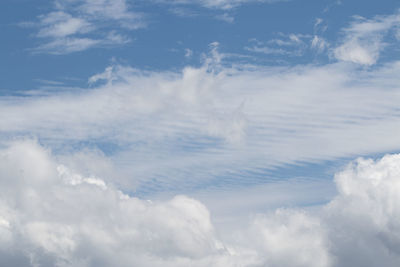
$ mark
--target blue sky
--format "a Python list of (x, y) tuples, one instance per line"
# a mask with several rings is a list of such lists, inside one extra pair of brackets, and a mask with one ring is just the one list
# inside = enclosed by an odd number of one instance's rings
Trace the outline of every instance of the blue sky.
[[(34, 138), (57, 154), (94, 150), (123, 170), (123, 178), (115, 182), (124, 184), (125, 190), (144, 196), (165, 192), (190, 193), (215, 187), (225, 191), (230, 187), (250, 186), (283, 179), (310, 178), (330, 179), (337, 169), (329, 166), (343, 166), (347, 160), (360, 156), (372, 156), (397, 151), (397, 138), (393, 138), (393, 145), (365, 145), (356, 141), (348, 150), (345, 146), (368, 126), (368, 119), (379, 123), (397, 114), (396, 102), (377, 110), (368, 109), (372, 96), (378, 93), (382, 99), (371, 104), (379, 106), (388, 96), (379, 94), (382, 72), (398, 58), (398, 2), (387, 0), (385, 4), (332, 1), (98, 1), (5, 1), (1, 19), (2, 32), (1, 93), (5, 106), (14, 106), (22, 116), (19, 122), (4, 119), (4, 139)], [(143, 111), (122, 98), (136, 97), (136, 93), (142, 98), (155, 97), (155, 103), (144, 101), (142, 106), (160, 105), (167, 111), (164, 115), (154, 111)], [(66, 129), (62, 122), (70, 109), (81, 101), (92, 114), (82, 120), (67, 117), (70, 124)], [(159, 83), (166, 83), (165, 87), (182, 87), (182, 93), (163, 99), (165, 91)], [(313, 153), (313, 137), (327, 149)], [(332, 73), (331, 89), (325, 89), (323, 76)], [(43, 101), (50, 106), (45, 110), (28, 111)], [(59, 110), (52, 102), (66, 102), (71, 101)], [(341, 141), (333, 141), (336, 131), (341, 131)], [(363, 89), (365, 80), (374, 85), (372, 89)], [(194, 167), (197, 171), (193, 178), (186, 177)], [(359, 107), (350, 102), (359, 98), (362, 93)], [(294, 88), (291, 81), (299, 80), (299, 89)], [(25, 120), (31, 121), (32, 126), (20, 124)], [(71, 113), (85, 113), (84, 107)], [(231, 89), (229, 83), (243, 84)], [(365, 139), (375, 139), (371, 133)], [(351, 100), (341, 104), (342, 98)], [(106, 98), (96, 103), (97, 97)]]
[[(40, 86), (40, 80), (53, 80), (62, 81), (66, 79), (69, 84), (85, 87), (88, 77), (101, 71), (113, 59), (133, 67), (150, 70), (178, 70), (185, 66), (201, 64), (201, 55), (208, 51), (208, 45), (213, 42), (219, 42), (223, 52), (238, 56), (230, 60), (240, 60), (240, 56), (250, 56), (241, 60), (264, 65), (325, 63), (329, 60), (326, 53), (317, 53), (308, 48), (291, 46), (286, 47), (292, 54), (269, 53), (265, 54), (252, 52), (245, 48), (266, 47), (266, 43), (276, 40), (290, 41), (290, 34), (303, 35), (302, 41), (309, 43), (315, 34), (324, 38), (333, 45), (340, 41), (340, 30), (350, 23), (354, 15), (370, 18), (379, 15), (391, 14), (399, 5), (394, 1), (387, 1), (383, 4), (369, 1), (360, 5), (358, 1), (350, 1), (343, 3), (336, 1), (285, 1), (268, 4), (255, 1), (229, 8), (223, 6), (207, 7), (199, 1), (190, 2), (186, 4), (170, 4), (160, 1), (143, 1), (127, 2), (126, 11), (139, 16), (137, 20), (128, 22), (138, 29), (132, 29), (119, 25), (118, 18), (90, 19), (90, 23), (98, 24), (97, 29), (87, 33), (77, 34), (77, 37), (99, 39), (112, 32), (126, 39), (107, 44), (95, 45), (85, 48), (83, 44), (75, 49), (83, 51), (71, 52), (61, 46), (50, 48), (40, 48), (51, 42), (51, 37), (39, 37), (41, 28), (40, 21), (53, 12), (60, 12), (51, 1), (6, 1), (2, 3), (1, 28), (3, 33), (2, 50), (2, 91), (22, 90)], [(65, 13), (79, 17), (79, 11), (70, 9)], [(193, 55), (189, 58), (185, 57), (188, 50)], [(280, 49), (274, 44), (270, 43), (270, 48)], [(317, 20), (321, 20), (320, 24), (316, 26)], [(226, 22), (222, 17), (228, 18)]]
[[(3, 0), (0, 7), (0, 159), (0, 255), (0, 263), (26, 266), (131, 266), (208, 266), (397, 266), (400, 258), (395, 247), (399, 235), (391, 237), (397, 231), (400, 203), (397, 198), (400, 142), (400, 74), (400, 5), (398, 1), (294, 0), (113, 0)], [(12, 245), (15, 253), (10, 256), (2, 249)], [(352, 235), (354, 242), (341, 238)], [(295, 263), (292, 258), (304, 259)], [(120, 251), (119, 246), (130, 248)], [(358, 244), (374, 244), (366, 247)]]

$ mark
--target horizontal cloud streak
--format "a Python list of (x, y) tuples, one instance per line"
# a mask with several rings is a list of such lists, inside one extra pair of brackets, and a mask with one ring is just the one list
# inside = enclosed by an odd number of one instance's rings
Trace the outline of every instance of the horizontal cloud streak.
[[(65, 92), (42, 96), (16, 97), (3, 96), (0, 100), (0, 127), (3, 140), (15, 136), (33, 136), (56, 148), (69, 147), (75, 143), (98, 142), (111, 148), (113, 160), (127, 173), (134, 175), (139, 183), (154, 179), (158, 187), (165, 188), (180, 186), (188, 188), (200, 186), (217, 177), (230, 177), (230, 182), (240, 181), (243, 175), (250, 184), (253, 178), (246, 174), (287, 164), (327, 160), (355, 155), (395, 150), (399, 148), (398, 126), (399, 116), (399, 62), (392, 62), (372, 70), (361, 69), (345, 64), (333, 64), (322, 66), (300, 66), (291, 68), (239, 66), (226, 67), (220, 63), (221, 55), (216, 54), (201, 68), (186, 67), (180, 72), (146, 72), (118, 65), (110, 67), (103, 73), (94, 76), (90, 79), (91, 88), (72, 93)], [(157, 168), (152, 164), (157, 159)]]
[(287, 0), (175, 0), (171, 1), (159, 0), (153, 0), (159, 2), (164, 2), (170, 4), (179, 4), (177, 5), (188, 4), (199, 5), (205, 7), (205, 8), (218, 9), (228, 10), (239, 6), (244, 4), (253, 3), (272, 3), (276, 2), (289, 1)]
[(104, 0), (80, 0), (76, 1), (60, 0), (56, 0), (54, 6), (54, 11), (39, 16), (39, 21), (33, 24), (39, 29), (36, 35), (43, 43), (32, 50), (39, 53), (66, 54), (85, 50), (95, 47), (106, 47), (126, 44), (131, 40), (123, 34), (123, 30), (132, 30), (145, 27), (145, 23), (141, 14), (130, 11), (128, 5), (125, 0), (112, 1)]

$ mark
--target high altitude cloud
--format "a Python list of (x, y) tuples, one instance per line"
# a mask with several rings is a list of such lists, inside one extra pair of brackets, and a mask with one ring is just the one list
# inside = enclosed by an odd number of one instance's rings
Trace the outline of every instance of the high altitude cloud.
[(168, 201), (154, 203), (127, 195), (95, 176), (84, 176), (73, 171), (55, 159), (50, 152), (33, 141), (14, 141), (0, 151), (0, 265), (5, 266), (61, 266), (65, 267), (114, 266), (231, 266), (314, 267), (397, 266), (400, 259), (398, 247), (400, 240), (400, 167), (400, 155), (389, 155), (380, 160), (358, 159), (334, 177), (338, 188), (338, 196), (313, 215), (301, 209), (279, 209), (275, 212), (255, 216), (247, 226), (231, 225), (233, 231), (229, 236), (222, 235), (213, 224), (208, 209), (198, 201), (184, 196), (177, 196)]
[(35, 24), (39, 29), (36, 36), (44, 42), (39, 46), (33, 50), (37, 52), (43, 52), (55, 54), (64, 54), (81, 51), (97, 46), (103, 46), (121, 45), (131, 41), (120, 30), (132, 30), (146, 26), (141, 14), (131, 11), (125, 0), (112, 1), (106, 0), (58, 0), (54, 2), (54, 9), (52, 12), (39, 16), (39, 21)]
[[(126, 173), (134, 174), (138, 183), (155, 188), (190, 188), (206, 184), (216, 177), (229, 177), (229, 183), (235, 183), (243, 177), (249, 182), (258, 178), (247, 174), (291, 163), (327, 160), (355, 155), (399, 149), (399, 115), (398, 111), (399, 95), (399, 63), (394, 61), (373, 69), (360, 69), (355, 66), (343, 63), (300, 66), (290, 68), (241, 65), (227, 66), (223, 64), (224, 55), (213, 50), (212, 56), (207, 59), (205, 65), (198, 68), (186, 67), (180, 72), (147, 72), (124, 66), (112, 66), (90, 79), (90, 89), (25, 97), (3, 97), (0, 101), (0, 128), (3, 141), (15, 136), (33, 136), (57, 149), (72, 147), (77, 144), (98, 142), (100, 148), (104, 147), (112, 151), (111, 158)], [(157, 160), (157, 168), (153, 167)]]
[(396, 14), (387, 16), (377, 16), (372, 19), (366, 19), (362, 17), (355, 17), (355, 19), (351, 25), (343, 30), (344, 38), (343, 43), (334, 50), (334, 55), (337, 59), (341, 60), (369, 66), (375, 64), (379, 58), (380, 54), (387, 44), (384, 39), (388, 34), (393, 35), (393, 31), (400, 26), (400, 15), (398, 11)]
[(160, 0), (155, 0), (155, 1), (168, 3), (171, 4), (191, 4), (198, 5), (202, 6), (206, 8), (219, 9), (224, 9), (226, 10), (234, 8), (247, 3), (262, 3), (260, 2), (266, 3), (270, 3), (284, 1), (289, 1), (287, 0), (174, 0), (170, 1)]

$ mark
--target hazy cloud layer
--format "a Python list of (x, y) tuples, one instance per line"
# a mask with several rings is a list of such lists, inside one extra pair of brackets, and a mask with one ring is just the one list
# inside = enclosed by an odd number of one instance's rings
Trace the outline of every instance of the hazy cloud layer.
[[(190, 188), (207, 183), (216, 177), (227, 177), (232, 184), (246, 176), (246, 183), (259, 178), (252, 176), (248, 177), (247, 173), (298, 162), (312, 162), (399, 149), (399, 73), (400, 67), (399, 62), (394, 61), (373, 69), (360, 69), (353, 65), (344, 63), (299, 66), (290, 68), (241, 65), (227, 66), (223, 65), (224, 54), (217, 53), (215, 43), (210, 54), (200, 68), (186, 67), (180, 72), (146, 72), (123, 66), (115, 65), (89, 79), (90, 89), (37, 96), (21, 97), (1, 97), (0, 102), (0, 127), (3, 141), (16, 136), (34, 136), (55, 148), (70, 147), (74, 144), (97, 142), (101, 149), (102, 144), (112, 152), (112, 161), (119, 165), (119, 169), (136, 177), (128, 180), (131, 186), (151, 181), (148, 188)], [(157, 168), (153, 167), (157, 160)]]

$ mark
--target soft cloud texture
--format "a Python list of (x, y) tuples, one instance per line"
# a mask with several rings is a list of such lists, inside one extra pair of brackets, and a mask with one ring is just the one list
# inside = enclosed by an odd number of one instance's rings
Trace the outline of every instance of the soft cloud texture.
[(141, 14), (130, 11), (128, 5), (125, 0), (112, 1), (104, 0), (58, 0), (54, 2), (54, 11), (39, 16), (39, 20), (36, 25), (39, 29), (36, 36), (44, 42), (33, 50), (36, 52), (43, 52), (55, 54), (66, 54), (86, 50), (93, 47), (105, 47), (125, 44), (131, 40), (123, 34), (121, 30), (132, 30), (144, 27), (145, 23)]
[(389, 155), (380, 160), (360, 159), (351, 164), (334, 177), (339, 193), (331, 202), (312, 214), (299, 208), (279, 209), (274, 212), (254, 216), (247, 225), (230, 225), (232, 232), (228, 235), (222, 234), (213, 224), (208, 209), (200, 202), (185, 196), (177, 196), (168, 201), (154, 202), (129, 196), (95, 176), (84, 176), (73, 171), (55, 159), (50, 152), (33, 141), (15, 141), (0, 150), (0, 264), (10, 266), (133, 266), (276, 266), (287, 267), (310, 266), (327, 267), (376, 266), (380, 264), (390, 267), (396, 267), (400, 259), (399, 245), (400, 187), (400, 155)]
[[(85, 177), (54, 161), (50, 153), (31, 141), (22, 141), (11, 144), (8, 148), (1, 150), (0, 177), (1, 184), (0, 199), (0, 252), (15, 254), (20, 261), (25, 261), (21, 266), (133, 266), (251, 266), (268, 262), (277, 264), (303, 246), (309, 251), (323, 249), (323, 239), (316, 241), (310, 246), (306, 245), (307, 239), (313, 238), (316, 223), (302, 214), (283, 214), (277, 222), (261, 218), (257, 219), (249, 232), (255, 233), (266, 228), (271, 224), (279, 228), (282, 223), (292, 230), (272, 233), (266, 232), (257, 240), (267, 246), (243, 248), (225, 244), (219, 239), (211, 222), (207, 208), (199, 202), (184, 196), (178, 196), (167, 202), (154, 203), (128, 196), (96, 177)], [(279, 253), (274, 253), (269, 246), (281, 239), (293, 239), (300, 238), (288, 248), (284, 247), (279, 248)], [(0, 263), (15, 265), (12, 259), (0, 257)], [(315, 260), (306, 255), (300, 264), (309, 264)], [(321, 257), (327, 257), (326, 252), (322, 251)], [(326, 260), (322, 261), (320, 266), (325, 266)], [(265, 257), (265, 252), (269, 252), (270, 257)], [(313, 232), (310, 236), (304, 230)], [(243, 237), (247, 241), (247, 232)]]
[(165, 2), (169, 4), (191, 4), (198, 5), (202, 6), (206, 8), (219, 9), (228, 10), (239, 6), (243, 4), (250, 3), (271, 3), (285, 1), (289, 1), (287, 0), (176, 0), (170, 1), (160, 0), (156, 0), (154, 1)]
[(323, 38), (316, 35), (314, 36), (309, 35), (305, 34), (293, 34), (295, 33), (287, 34), (279, 33), (278, 38), (272, 39), (266, 42), (262, 42), (258, 40), (254, 39), (250, 40), (252, 46), (245, 47), (246, 50), (253, 52), (266, 54), (270, 55), (291, 56), (303, 56), (308, 49), (315, 49), (319, 52), (321, 52), (327, 47), (327, 42)]
[(380, 54), (387, 44), (385, 43), (384, 38), (388, 33), (393, 34), (392, 30), (400, 25), (400, 16), (398, 12), (396, 14), (385, 16), (377, 16), (372, 19), (366, 19), (362, 17), (355, 17), (351, 25), (343, 30), (344, 38), (342, 44), (334, 49), (334, 55), (338, 60), (347, 61), (363, 65), (369, 66), (374, 64), (378, 61)]
[[(33, 136), (57, 149), (71, 148), (76, 144), (92, 144), (110, 154), (111, 159), (121, 171), (134, 177), (121, 182), (133, 185), (142, 184), (146, 190), (173, 188), (184, 190), (205, 185), (218, 178), (217, 186), (226, 186), (239, 183), (245, 178), (247, 183), (265, 182), (264, 172), (275, 167), (298, 162), (313, 162), (399, 149), (398, 123), (399, 83), (399, 63), (395, 61), (372, 70), (341, 63), (318, 66), (309, 65), (289, 68), (240, 65), (226, 66), (223, 62), (224, 55), (218, 54), (215, 43), (210, 56), (205, 59), (205, 64), (199, 68), (187, 67), (180, 72), (147, 72), (124, 66), (114, 65), (89, 79), (90, 89), (25, 97), (3, 97), (0, 101), (0, 125), (2, 141), (15, 136)], [(220, 182), (223, 177), (227, 179), (224, 183)]]
[[(229, 55), (218, 53), (219, 42), (211, 43), (209, 55), (203, 54), (203, 65), (197, 67), (187, 66), (175, 71), (146, 71), (115, 64), (88, 79), (89, 86), (71, 91), (54, 81), (47, 81), (48, 85), (61, 90), (38, 90), (0, 96), (0, 265), (29, 267), (152, 266), (321, 267), (398, 266), (400, 237), (400, 155), (388, 155), (379, 160), (359, 159), (334, 176), (337, 192), (334, 197), (325, 195), (327, 182), (308, 177), (278, 182), (267, 173), (279, 168), (399, 149), (400, 61), (391, 60), (372, 68), (361, 68), (349, 62), (370, 66), (378, 62), (389, 35), (398, 37), (399, 15), (395, 14), (367, 20), (358, 17), (344, 32), (343, 39), (331, 52), (338, 62), (324, 64), (272, 67), (228, 62)], [(141, 16), (132, 11), (127, 1), (89, 0), (55, 0), (54, 10), (38, 17), (36, 36), (43, 42), (35, 51), (62, 54), (130, 42), (123, 33), (144, 26)], [(322, 19), (316, 21), (314, 35), (288, 34), (266, 42), (257, 42), (247, 50), (269, 54), (300, 55), (310, 48), (320, 53), (329, 49), (329, 43), (320, 35)], [(194, 4), (224, 12), (249, 1), (182, 1), (171, 4)], [(263, 212), (256, 214), (246, 208), (253, 204), (270, 203), (268, 207), (253, 209)], [(228, 213), (229, 218), (215, 216), (216, 206)], [(192, 197), (200, 190), (207, 201), (202, 202)], [(160, 194), (186, 192), (166, 200)], [(138, 196), (160, 196), (151, 201)], [(186, 50), (189, 59), (193, 50)], [(270, 194), (260, 200), (262, 194)]]

